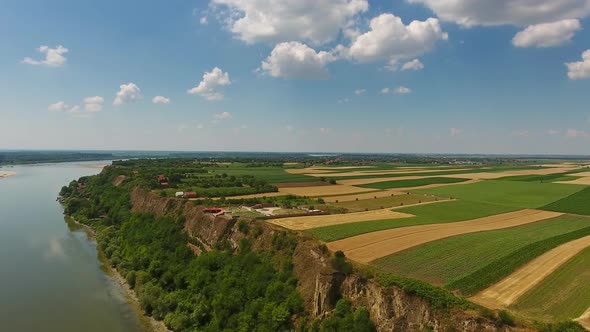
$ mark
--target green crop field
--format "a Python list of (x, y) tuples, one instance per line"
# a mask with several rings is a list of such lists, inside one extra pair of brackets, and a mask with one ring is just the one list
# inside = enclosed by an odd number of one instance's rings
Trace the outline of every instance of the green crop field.
[(523, 175), (503, 177), (496, 180), (511, 181), (537, 182), (548, 182), (565, 181), (569, 181), (577, 179), (579, 177), (572, 176), (565, 173), (557, 173), (559, 174), (543, 175)]
[(460, 279), (458, 279), (447, 285), (448, 289), (458, 290), (466, 296), (473, 295), (479, 291), (489, 287), (504, 278), (517, 269), (533, 259), (558, 246), (582, 237), (590, 235), (590, 227), (587, 227), (567, 233), (559, 235), (529, 244), (499, 259), (490, 262), (484, 267)]
[(577, 318), (590, 307), (590, 248), (587, 248), (551, 274), (538, 285), (528, 292), (523, 295), (511, 308), (534, 319), (547, 320), (565, 320)]
[(542, 209), (546, 210), (569, 213), (585, 215), (590, 215), (590, 187), (584, 187), (573, 185), (570, 186), (583, 188), (583, 189), (569, 196), (562, 199), (556, 201), (545, 206)]
[(402, 205), (409, 205), (424, 202), (434, 201), (437, 197), (430, 196), (411, 194), (408, 195), (404, 194), (402, 195), (396, 195), (388, 197), (365, 199), (357, 201), (348, 201), (329, 204), (331, 205), (348, 209), (351, 212), (358, 212), (368, 210), (374, 210), (383, 208), (396, 207)]
[(429, 193), (441, 197), (451, 197), (469, 201), (509, 206), (517, 208), (538, 208), (560, 199), (568, 196), (584, 188), (581, 186), (562, 184), (530, 182), (487, 180), (478, 183), (434, 188), (413, 190), (413, 192), (424, 194)]
[(447, 284), (464, 277), (484, 267), (490, 262), (497, 260), (529, 244), (590, 226), (590, 218), (586, 217), (567, 215), (526, 225), (499, 230), (460, 235), (424, 244), (377, 260), (375, 264), (386, 271), (407, 277), (414, 278), (440, 285)]
[(401, 227), (438, 223), (443, 223), (467, 220), (517, 210), (515, 207), (467, 201), (450, 201), (397, 209), (396, 211), (417, 215), (416, 217), (387, 220), (370, 221), (346, 224), (316, 228), (308, 231), (325, 242), (327, 242), (362, 234), (382, 230)]
[(387, 181), (383, 182), (371, 183), (373, 184), (360, 185), (360, 187), (379, 189), (390, 189), (394, 188), (415, 187), (427, 185), (432, 184), (436, 184), (457, 183), (467, 181), (468, 179), (457, 178), (435, 177), (430, 178), (425, 178), (410, 180)]

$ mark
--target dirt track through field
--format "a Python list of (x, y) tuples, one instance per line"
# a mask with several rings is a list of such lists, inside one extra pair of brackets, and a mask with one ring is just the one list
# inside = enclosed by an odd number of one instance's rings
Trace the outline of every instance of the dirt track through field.
[(301, 230), (334, 225), (366, 221), (379, 220), (383, 220), (414, 217), (410, 214), (391, 211), (391, 209), (380, 209), (380, 210), (343, 214), (295, 217), (268, 220), (269, 222), (292, 230)]
[(464, 221), (440, 224), (432, 224), (397, 228), (364, 234), (328, 243), (327, 246), (333, 251), (341, 250), (352, 260), (363, 263), (368, 263), (376, 259), (396, 253), (409, 248), (440, 239), (463, 234), (500, 229), (518, 226), (557, 217), (564, 213), (551, 212), (529, 209), (522, 210)]
[(590, 309), (589, 307), (584, 314), (575, 320), (586, 329), (590, 331)]
[(486, 307), (493, 309), (505, 308), (515, 302), (518, 298), (531, 289), (581, 251), (590, 246), (590, 236), (587, 236), (561, 245), (547, 252), (531, 261), (501, 281), (473, 296), (470, 300)]

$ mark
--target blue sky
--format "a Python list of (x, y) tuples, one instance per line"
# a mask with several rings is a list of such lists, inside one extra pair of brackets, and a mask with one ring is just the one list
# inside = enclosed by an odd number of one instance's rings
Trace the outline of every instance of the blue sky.
[[(590, 154), (590, 108), (588, 104), (590, 88), (590, 52), (584, 61), (583, 52), (590, 49), (590, 0), (504, 0), (491, 3), (484, 0), (412, 0), (406, 1), (322, 0), (100, 1), (58, 1), (6, 0), (0, 10), (0, 98), (0, 149), (95, 149), (283, 151)], [(541, 1), (551, 5), (549, 12), (537, 10)]]

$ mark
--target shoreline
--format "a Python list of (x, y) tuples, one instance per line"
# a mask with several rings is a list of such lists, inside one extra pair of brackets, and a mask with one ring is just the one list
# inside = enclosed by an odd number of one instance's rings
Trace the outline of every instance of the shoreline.
[[(142, 309), (136, 293), (129, 285), (125, 279), (118, 270), (110, 265), (110, 263), (98, 246), (96, 247), (99, 258), (105, 268), (105, 271), (108, 277), (112, 278), (121, 289), (125, 295), (127, 301), (138, 314), (140, 321), (149, 328), (149, 332), (173, 332), (165, 326), (164, 321), (159, 321), (150, 316), (146, 315)], [(66, 219), (83, 228), (92, 239), (96, 240), (96, 231), (91, 227), (79, 222), (72, 217), (65, 215)]]
[(14, 171), (4, 171), (0, 170), (0, 179), (7, 178), (13, 176), (15, 176), (17, 173)]

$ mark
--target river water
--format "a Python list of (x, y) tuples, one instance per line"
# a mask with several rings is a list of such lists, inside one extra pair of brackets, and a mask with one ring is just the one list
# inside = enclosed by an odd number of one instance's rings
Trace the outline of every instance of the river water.
[(128, 302), (124, 291), (107, 272), (97, 253), (95, 241), (81, 228), (64, 220), (61, 206), (56, 200), (60, 187), (81, 176), (96, 174), (100, 169), (84, 167), (79, 163), (65, 163), (28, 166), (17, 166), (3, 169), (17, 172), (16, 176), (0, 179), (0, 331), (88, 332), (147, 331), (149, 325), (138, 313), (137, 309)]

